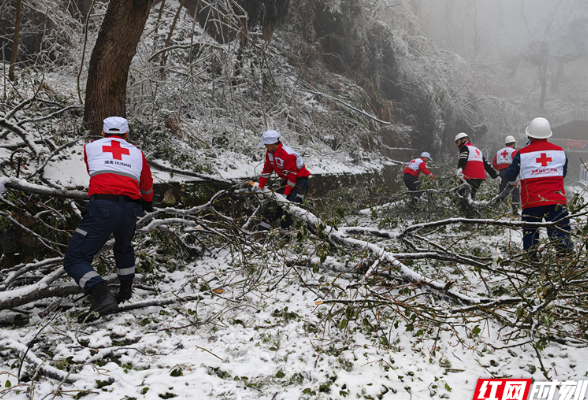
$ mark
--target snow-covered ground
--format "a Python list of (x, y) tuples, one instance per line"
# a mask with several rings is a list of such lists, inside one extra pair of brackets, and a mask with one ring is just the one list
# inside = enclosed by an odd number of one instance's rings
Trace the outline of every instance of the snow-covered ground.
[[(334, 319), (325, 319), (330, 305), (320, 303), (326, 299), (337, 298), (333, 293), (351, 293), (364, 276), (299, 267), (295, 275), (284, 259), (296, 253), (296, 243), (283, 243), (284, 248), (277, 253), (285, 258), (268, 259), (265, 264), (247, 264), (226, 249), (186, 265), (172, 258), (149, 276), (142, 289), (136, 289), (133, 303), (154, 297), (160, 299), (176, 296), (176, 304), (119, 313), (82, 326), (75, 322), (75, 316), (88, 306), (79, 302), (46, 325), (53, 315), (44, 320), (35, 316), (22, 328), (4, 328), (0, 334), (2, 346), (11, 348), (11, 343), (27, 344), (34, 338), (40, 339), (31, 346), (31, 352), (47, 361), (43, 364), (71, 371), (77, 382), (61, 387), (65, 394), (81, 396), (87, 392), (87, 398), (130, 399), (184, 398), (189, 399), (327, 399), (350, 398), (383, 399), (472, 398), (478, 377), (529, 378), (544, 380), (534, 349), (525, 346), (509, 348), (519, 340), (506, 341), (500, 336), (502, 325), (484, 322), (478, 336), (473, 336), (463, 323), (445, 327), (426, 339), (417, 332), (410, 332), (401, 320), (374, 318), (371, 323), (380, 319), (378, 329), (370, 332), (362, 329), (360, 321), (350, 321), (346, 327)], [(588, 349), (550, 343), (544, 351), (543, 361), (554, 380), (581, 379), (588, 375)], [(2, 357), (0, 383), (5, 389), (15, 384), (20, 361), (4, 350)], [(55, 390), (57, 383), (41, 378), (35, 385), (35, 398), (41, 398)], [(487, 236), (481, 240), (490, 248), (506, 241), (505, 236)], [(30, 395), (14, 388), (5, 398), (28, 399)], [(424, 261), (419, 268), (430, 276), (436, 276), (435, 268)], [(472, 285), (482, 285), (475, 273), (466, 273)], [(509, 238), (513, 244), (520, 243), (520, 233), (514, 230)], [(22, 373), (33, 374), (35, 369), (25, 362)], [(200, 294), (201, 300), (183, 301), (184, 296)], [(267, 244), (256, 243), (251, 258)], [(6, 310), (0, 316), (5, 319), (15, 314)], [(35, 314), (43, 309), (26, 310)], [(439, 276), (442, 281), (454, 276)], [(384, 337), (389, 346), (381, 346)], [(462, 290), (467, 283), (457, 283)], [(380, 240), (378, 245), (383, 246), (388, 242)], [(488, 285), (498, 284), (490, 279)], [(480, 240), (471, 238), (470, 244)]]

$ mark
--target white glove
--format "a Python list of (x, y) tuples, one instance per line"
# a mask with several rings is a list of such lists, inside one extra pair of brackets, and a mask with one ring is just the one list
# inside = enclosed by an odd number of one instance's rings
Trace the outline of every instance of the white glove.
[(265, 197), (263, 193), (267, 193), (270, 193), (270, 189), (269, 191), (266, 187), (262, 188), (259, 188), (258, 184), (256, 182), (256, 186), (253, 186), (258, 189), (259, 189), (262, 193), (258, 192), (257, 195), (260, 200), (263, 200), (267, 197)]
[(519, 182), (519, 178), (517, 176), (517, 179), (513, 181), (509, 181), (508, 184), (516, 187), (517, 186)]
[(502, 180), (503, 179), (499, 176), (498, 175), (495, 179), (495, 180), (498, 184), (499, 185), (501, 184)]
[(0, 177), (0, 194), (5, 192), (7, 190), (5, 186), (5, 182), (6, 184), (10, 179), (11, 178)]
[(458, 168), (456, 172), (456, 174), (459, 178), (463, 178), (464, 176), (462, 168)]

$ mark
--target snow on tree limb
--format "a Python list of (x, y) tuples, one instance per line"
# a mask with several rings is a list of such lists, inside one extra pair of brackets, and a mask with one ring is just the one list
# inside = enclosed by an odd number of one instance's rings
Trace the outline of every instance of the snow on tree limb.
[(208, 175), (197, 173), (191, 171), (181, 170), (166, 166), (158, 162), (152, 160), (148, 160), (148, 164), (152, 167), (160, 170), (193, 177), (198, 178), (202, 181), (228, 185), (233, 185), (234, 183), (233, 181), (215, 177)]
[(78, 200), (89, 200), (89, 195), (85, 192), (70, 190), (63, 190), (48, 188), (50, 187), (30, 183), (23, 179), (19, 179), (14, 177), (3, 179), (4, 187), (12, 189), (22, 191), (29, 193), (52, 196), (53, 197), (73, 199)]
[[(16, 307), (42, 298), (54, 296), (60, 291), (60, 288), (55, 286), (51, 288), (49, 286), (56, 280), (65, 275), (65, 271), (62, 266), (44, 277), (38, 282), (12, 290), (0, 292), (0, 310)], [(78, 288), (76, 292), (79, 292), (80, 288), (76, 285), (77, 289)], [(52, 294), (54, 291), (56, 294)], [(63, 290), (68, 290), (64, 288)], [(48, 296), (48, 291), (50, 292)], [(68, 292), (67, 294), (72, 294)]]
[(367, 250), (381, 260), (395, 267), (403, 277), (414, 283), (421, 285), (425, 285), (442, 294), (460, 301), (465, 304), (477, 304), (489, 301), (478, 297), (467, 296), (450, 289), (447, 290), (449, 283), (438, 282), (425, 277), (410, 268), (398, 260), (394, 254), (390, 253), (371, 243), (349, 237), (346, 233), (337, 230), (325, 224), (313, 214), (309, 211), (302, 209), (286, 199), (283, 195), (273, 192), (259, 190), (270, 198), (276, 200), (277, 204), (294, 217), (299, 219), (313, 226), (319, 233), (323, 232), (328, 236), (329, 240), (335, 244), (349, 248)]

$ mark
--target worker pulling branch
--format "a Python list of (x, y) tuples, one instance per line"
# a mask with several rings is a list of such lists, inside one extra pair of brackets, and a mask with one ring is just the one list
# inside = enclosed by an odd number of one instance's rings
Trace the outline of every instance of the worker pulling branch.
[[(464, 180), (470, 187), (471, 191), (470, 194), (473, 201), (477, 192), (483, 182), (485, 181), (487, 172), (493, 179), (499, 178), (498, 174), (486, 160), (481, 151), (470, 142), (469, 136), (465, 133), (460, 133), (455, 136), (454, 142), (459, 149), (459, 154), (457, 176)], [(468, 219), (475, 216), (472, 208), (469, 204), (467, 198), (467, 188), (462, 188), (457, 192), (461, 196), (460, 203), (462, 211)]]
[[(64, 269), (86, 293), (90, 293), (94, 300), (88, 312), (79, 317), (80, 322), (93, 320), (118, 308), (118, 303), (131, 298), (135, 267), (134, 249), (131, 242), (135, 232), (136, 218), (142, 215), (143, 211), (152, 212), (153, 181), (150, 169), (142, 152), (127, 141), (129, 134), (128, 121), (121, 117), (110, 117), (103, 120), (103, 138), (92, 142), (84, 146), (84, 158), (90, 178), (88, 194), (90, 199), (85, 208), (80, 223), (74, 232), (64, 258)], [(112, 233), (115, 240), (113, 250), (121, 290), (113, 297), (106, 283), (91, 265), (94, 257), (106, 243)]]
[(435, 178), (431, 172), (427, 169), (426, 164), (431, 158), (429, 152), (423, 152), (419, 158), (411, 160), (404, 170), (404, 181), (405, 185), (410, 192), (415, 192), (409, 203), (409, 208), (416, 208), (417, 203), (423, 193), (417, 191), (421, 183), (418, 178), (421, 172), (430, 179), (434, 180)]
[[(515, 148), (516, 144), (516, 139), (510, 135), (505, 138), (505, 147), (499, 150), (493, 159), (492, 166), (498, 171), (500, 179), (499, 180), (499, 194), (502, 193), (509, 184), (508, 180), (504, 178), (508, 167), (513, 163), (513, 159), (517, 152)], [(512, 211), (514, 215), (520, 215), (519, 211), (520, 199), (520, 193), (517, 187), (514, 187), (511, 193), (511, 199), (512, 197), (511, 205)]]
[[(266, 150), (265, 161), (262, 173), (259, 180), (258, 187), (264, 189), (272, 173), (275, 172), (282, 180), (280, 187), (276, 192), (284, 195), (290, 202), (301, 203), (309, 189), (309, 180), (310, 172), (306, 169), (302, 157), (294, 150), (280, 142), (280, 137), (278, 132), (274, 130), (267, 130), (262, 135), (262, 140), (258, 147), (260, 148), (265, 146)], [(288, 229), (293, 223), (292, 216), (278, 207), (270, 203), (265, 205), (262, 215), (262, 220), (257, 229), (255, 239), (259, 238), (261, 232), (270, 230), (274, 222), (280, 220), (280, 225), (282, 229)], [(255, 185), (251, 181), (249, 185)]]

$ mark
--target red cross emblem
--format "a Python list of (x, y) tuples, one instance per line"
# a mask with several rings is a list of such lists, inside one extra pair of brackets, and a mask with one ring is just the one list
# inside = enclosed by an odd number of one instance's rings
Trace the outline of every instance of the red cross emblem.
[(121, 148), (120, 143), (117, 141), (112, 140), (114, 141), (111, 141), (111, 146), (102, 146), (103, 152), (111, 152), (113, 155), (113, 159), (120, 160), (122, 160), (122, 155), (130, 155), (130, 151), (127, 149)]
[(500, 154), (501, 156), (505, 158), (506, 158), (509, 153), (507, 150), (505, 150), (501, 153)]
[(546, 167), (548, 163), (552, 161), (552, 159), (551, 157), (547, 157), (546, 153), (541, 153), (541, 157), (536, 159), (536, 162), (541, 164), (544, 167)]

